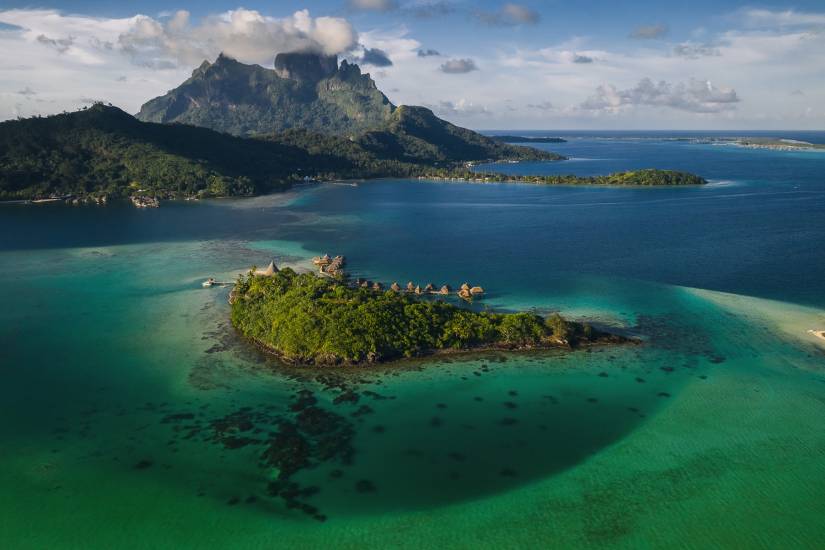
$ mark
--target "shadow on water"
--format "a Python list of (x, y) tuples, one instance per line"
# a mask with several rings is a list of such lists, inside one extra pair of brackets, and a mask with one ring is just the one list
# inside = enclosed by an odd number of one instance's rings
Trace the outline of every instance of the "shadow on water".
[(126, 203), (115, 203), (104, 207), (94, 206), (68, 206), (61, 204), (27, 205), (0, 205), (0, 250), (31, 250), (53, 248), (87, 247), (164, 242), (202, 241), (222, 238), (230, 240), (241, 235), (246, 239), (254, 239), (256, 235), (268, 235), (282, 224), (295, 223), (303, 219), (303, 215), (278, 206), (287, 206), (292, 193), (249, 199), (232, 199), (196, 202), (165, 202), (160, 209), (138, 209)]

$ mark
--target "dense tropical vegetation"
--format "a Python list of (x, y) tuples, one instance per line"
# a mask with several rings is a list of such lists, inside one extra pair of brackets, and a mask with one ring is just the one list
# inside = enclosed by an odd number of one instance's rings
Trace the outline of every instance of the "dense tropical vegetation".
[[(188, 125), (144, 123), (114, 107), (97, 104), (83, 111), (46, 117), (37, 117), (0, 123), (0, 200), (41, 198), (53, 196), (95, 196), (122, 197), (139, 194), (163, 198), (247, 195), (274, 191), (306, 178), (315, 179), (392, 177), (418, 176), (433, 167), (436, 158), (446, 165), (466, 160), (494, 158), (530, 158), (542, 153), (532, 149), (510, 146), (488, 148), (467, 138), (466, 144), (459, 136), (442, 144), (428, 143), (423, 138), (394, 137), (393, 133), (356, 140), (298, 129), (256, 138), (243, 138)], [(402, 141), (411, 144), (397, 151), (394, 144)], [(392, 142), (392, 147), (382, 143), (382, 139)], [(412, 133), (413, 124), (404, 127)], [(539, 158), (554, 158), (549, 154)]]
[(697, 175), (680, 171), (653, 169), (646, 169), (614, 173), (606, 175), (590, 176), (579, 176), (566, 174), (554, 175), (513, 175), (479, 170), (435, 169), (420, 177), (427, 179), (443, 179), (482, 182), (512, 182), (549, 185), (602, 185), (625, 186), (687, 186), (707, 184), (707, 180)]
[(378, 292), (348, 285), (344, 282), (284, 269), (270, 277), (240, 276), (233, 291), (231, 321), (239, 332), (282, 358), (299, 364), (358, 364), (418, 356), (445, 349), (464, 350), (488, 347), (515, 349), (571, 346), (600, 339), (621, 340), (600, 333), (588, 325), (568, 321), (557, 314), (545, 317), (530, 313), (514, 313), (508, 314), (474, 311), (439, 300), (419, 298), (403, 292)]

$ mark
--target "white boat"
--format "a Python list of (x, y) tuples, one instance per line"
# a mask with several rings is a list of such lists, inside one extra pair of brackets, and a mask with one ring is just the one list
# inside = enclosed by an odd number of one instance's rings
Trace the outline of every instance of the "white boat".
[(208, 279), (202, 283), (202, 287), (207, 288), (208, 288), (212, 286), (217, 283), (216, 282), (214, 278), (210, 278)]

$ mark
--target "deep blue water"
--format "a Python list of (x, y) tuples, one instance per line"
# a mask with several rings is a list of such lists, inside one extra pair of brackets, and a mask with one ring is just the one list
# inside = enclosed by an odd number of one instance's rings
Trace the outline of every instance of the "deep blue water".
[[(780, 152), (656, 139), (608, 139), (580, 136), (567, 143), (539, 145), (572, 157), (571, 161), (488, 165), (477, 168), (520, 174), (572, 173), (599, 174), (638, 168), (684, 169), (706, 177), (712, 183), (702, 188), (625, 189), (512, 185), (369, 183), (356, 189), (343, 187), (320, 193), (303, 208), (327, 217), (358, 211), (374, 221), (359, 230), (371, 235), (350, 246), (345, 232), (322, 230), (308, 242), (323, 249), (333, 246), (350, 254), (371, 272), (395, 278), (438, 279), (438, 272), (460, 273), (498, 289), (529, 289), (582, 284), (582, 274), (606, 278), (629, 278), (733, 292), (821, 306), (825, 303), (825, 290), (821, 283), (825, 267), (825, 154)], [(386, 255), (393, 256), (388, 274)]]
[[(377, 277), (439, 281), (445, 273), (456, 274), (503, 293), (539, 288), (580, 286), (588, 275), (601, 281), (627, 279), (692, 286), (822, 306), (825, 302), (822, 275), (825, 271), (825, 153), (787, 153), (662, 139), (673, 134), (612, 133), (576, 134), (568, 143), (539, 145), (572, 157), (570, 161), (489, 165), (478, 168), (521, 174), (567, 173), (598, 174), (637, 168), (660, 168), (692, 171), (712, 181), (707, 187), (641, 189), (562, 187), (504, 184), (489, 185), (395, 181), (365, 182), (356, 187), (326, 186), (305, 192), (301, 201), (289, 208), (254, 207), (233, 208), (225, 201), (167, 204), (159, 210), (140, 211), (127, 206), (77, 208), (4, 206), (0, 210), (0, 249), (48, 248), (146, 242), (221, 239), (255, 240), (278, 239), (305, 242), (309, 248), (347, 254), (361, 273)], [(825, 133), (800, 136), (812, 141), (825, 138)], [(307, 225), (307, 216), (318, 220)]]

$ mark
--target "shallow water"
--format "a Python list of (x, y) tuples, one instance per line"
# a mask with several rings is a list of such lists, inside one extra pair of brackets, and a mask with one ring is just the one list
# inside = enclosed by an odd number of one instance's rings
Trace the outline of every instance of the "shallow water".
[[(306, 189), (281, 197), (169, 205), (145, 212), (128, 207), (3, 207), (0, 211), (0, 283), (6, 291), (0, 315), (0, 438), (0, 539), (16, 548), (90, 547), (317, 546), (628, 547), (668, 545), (815, 548), (825, 535), (825, 426), (825, 351), (805, 330), (825, 321), (825, 293), (815, 279), (824, 272), (825, 159), (673, 142), (579, 139), (553, 147), (568, 155), (606, 159), (597, 163), (508, 165), (504, 169), (607, 172), (621, 167), (691, 168), (712, 180), (733, 182), (700, 189), (596, 189), (387, 181)], [(270, 259), (302, 269), (312, 254), (346, 253), (354, 273), (385, 281), (481, 284), (489, 290), (488, 307), (562, 312), (642, 336), (645, 345), (527, 355), (494, 353), (416, 362), (373, 371), (317, 374), (280, 368), (236, 340), (227, 324), (227, 288), (200, 289), (205, 277), (227, 278)], [(277, 471), (262, 459), (271, 439), (297, 425), (308, 460), (289, 477), (294, 487), (271, 492)]]

